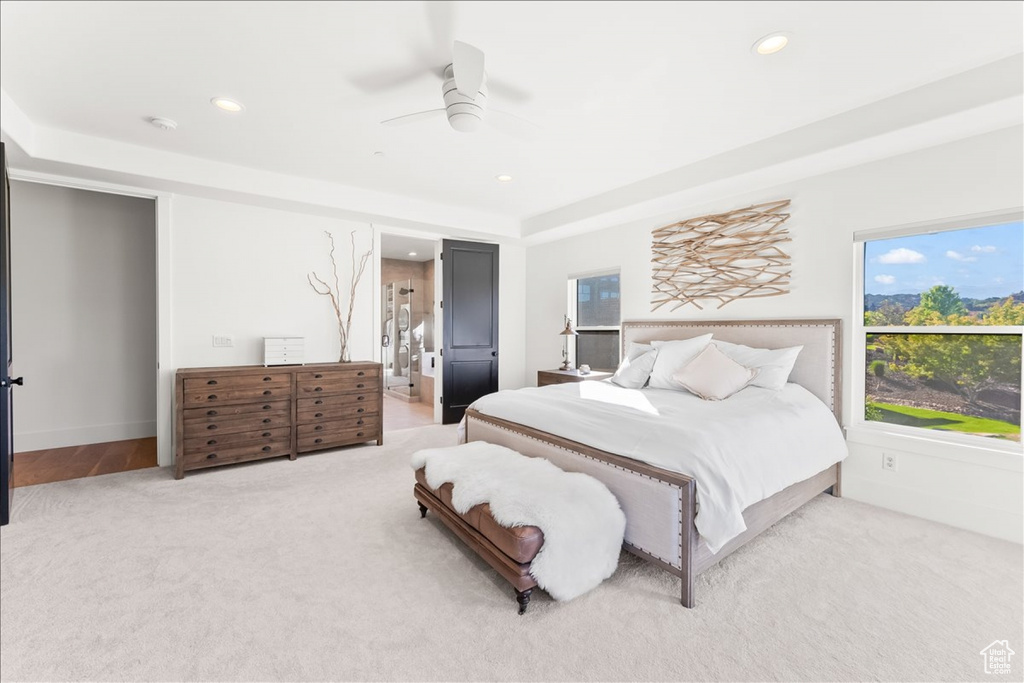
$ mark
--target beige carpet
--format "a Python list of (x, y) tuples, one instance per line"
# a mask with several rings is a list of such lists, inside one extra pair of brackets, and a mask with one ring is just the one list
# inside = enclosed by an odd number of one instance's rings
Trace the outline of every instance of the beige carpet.
[(13, 523), (0, 532), (0, 675), (5, 680), (331, 680), (364, 679), (447, 680), (986, 680), (979, 651), (995, 639), (1007, 639), (1017, 654), (1009, 680), (1022, 680), (1022, 547), (850, 501), (821, 496), (698, 580), (696, 610), (678, 605), (678, 581), (625, 555), (616, 575), (588, 595), (563, 605), (537, 594), (526, 617), (517, 616), (512, 591), (431, 518), (419, 519), (407, 457), (414, 448), (452, 443), (453, 427), (428, 427), (389, 434), (385, 448), (365, 447), (192, 474), (176, 482), (168, 471), (154, 469), (18, 489)]

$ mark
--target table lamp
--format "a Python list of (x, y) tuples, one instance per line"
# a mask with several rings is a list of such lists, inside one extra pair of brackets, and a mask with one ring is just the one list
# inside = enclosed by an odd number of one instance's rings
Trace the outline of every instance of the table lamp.
[(569, 361), (568, 354), (568, 340), (569, 336), (578, 336), (577, 331), (573, 328), (571, 319), (565, 316), (565, 328), (560, 334), (563, 338), (563, 363), (559, 370), (565, 371), (569, 371), (574, 369)]

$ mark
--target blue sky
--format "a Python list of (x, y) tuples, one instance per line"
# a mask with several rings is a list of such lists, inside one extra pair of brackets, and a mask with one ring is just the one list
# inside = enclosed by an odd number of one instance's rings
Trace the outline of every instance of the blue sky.
[(921, 293), (938, 284), (951, 285), (962, 296), (973, 298), (1004, 296), (1024, 289), (1024, 221), (998, 225), (867, 242), (865, 246), (865, 293), (873, 294)]

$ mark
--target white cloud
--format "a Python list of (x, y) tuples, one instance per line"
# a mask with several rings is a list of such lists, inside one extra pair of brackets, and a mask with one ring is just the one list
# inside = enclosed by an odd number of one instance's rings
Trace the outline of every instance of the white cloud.
[(909, 264), (922, 263), (927, 260), (923, 254), (907, 248), (896, 248), (878, 257), (878, 262), (885, 264)]
[(874, 281), (881, 284), (888, 285), (894, 284), (896, 280), (895, 276), (885, 274), (881, 274), (874, 277)]
[(958, 252), (949, 249), (946, 253), (946, 257), (957, 261), (968, 262), (972, 262), (977, 261), (977, 257), (966, 256)]
[(975, 245), (971, 247), (971, 252), (982, 253), (993, 253), (997, 251), (997, 248), (994, 246), (985, 246)]

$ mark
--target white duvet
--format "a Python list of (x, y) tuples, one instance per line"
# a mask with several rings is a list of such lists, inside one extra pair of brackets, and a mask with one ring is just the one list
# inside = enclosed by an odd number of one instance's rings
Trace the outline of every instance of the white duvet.
[(803, 387), (792, 383), (777, 391), (751, 386), (722, 401), (706, 401), (686, 392), (654, 389), (624, 389), (604, 380), (501, 391), (481, 398), (470, 407), (484, 414), (509, 420), (583, 444), (693, 477), (696, 481), (698, 510), (694, 523), (713, 553), (745, 530), (742, 510), (810, 476), (847, 457), (845, 438), (829, 408)]

